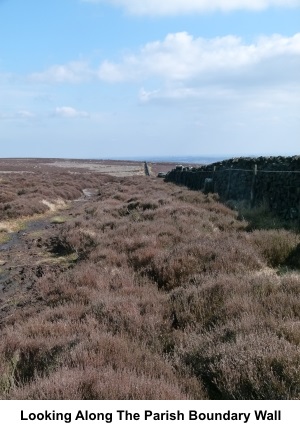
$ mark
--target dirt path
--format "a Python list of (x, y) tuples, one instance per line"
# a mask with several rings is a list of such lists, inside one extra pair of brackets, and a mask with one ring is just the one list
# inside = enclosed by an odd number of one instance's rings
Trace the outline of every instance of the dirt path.
[(18, 305), (15, 297), (16, 293), (20, 296), (27, 290), (31, 289), (38, 278), (44, 273), (45, 265), (41, 264), (47, 253), (43, 244), (43, 236), (48, 229), (54, 229), (58, 227), (50, 223), (52, 218), (47, 217), (33, 221), (28, 223), (25, 229), (10, 234), (10, 240), (6, 243), (0, 246), (0, 323), (2, 318), (7, 316), (8, 311), (14, 304)]
[(20, 230), (9, 234), (9, 240), (5, 243), (0, 245), (0, 325), (3, 320), (7, 319), (16, 307), (22, 306), (22, 298), (25, 292), (32, 289), (38, 278), (42, 276), (46, 271), (62, 271), (73, 263), (53, 255), (47, 248), (45, 240), (49, 235), (54, 235), (58, 234), (59, 225), (69, 218), (73, 210), (79, 205), (93, 197), (99, 191), (94, 189), (84, 189), (81, 198), (68, 204), (68, 206), (55, 211), (50, 211), (46, 214), (30, 221)]

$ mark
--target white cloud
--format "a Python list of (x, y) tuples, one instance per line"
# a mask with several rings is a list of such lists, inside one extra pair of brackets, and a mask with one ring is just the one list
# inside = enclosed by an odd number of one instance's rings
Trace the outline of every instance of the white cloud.
[(27, 110), (21, 110), (17, 112), (17, 116), (20, 118), (27, 119), (31, 119), (35, 117), (35, 114)]
[(229, 11), (246, 9), (247, 10), (263, 10), (272, 7), (300, 7), (300, 0), (83, 0), (84, 2), (95, 3), (107, 3), (116, 6), (120, 6), (129, 12), (129, 13), (141, 15), (172, 15), (186, 13), (202, 13), (219, 10), (225, 12)]
[[(233, 99), (237, 93), (257, 96), (262, 104), (260, 92), (276, 92), (280, 89), (281, 93), (286, 95), (287, 103), (298, 94), (300, 85), (300, 33), (287, 37), (280, 35), (264, 36), (246, 44), (241, 38), (231, 35), (209, 39), (201, 38), (196, 38), (186, 32), (170, 33), (162, 40), (154, 41), (146, 44), (138, 51), (127, 54), (118, 62), (113, 62), (107, 59), (94, 69), (86, 63), (79, 63), (73, 62), (66, 65), (54, 66), (47, 71), (33, 74), (34, 79), (51, 82), (61, 82), (76, 83), (88, 80), (99, 80), (110, 83), (121, 82), (135, 82), (144, 87), (140, 92), (139, 99), (142, 103), (164, 101), (174, 101), (192, 99)], [(66, 117), (87, 116), (87, 112), (80, 112), (68, 107), (59, 107), (55, 114)]]
[(89, 116), (88, 112), (76, 110), (75, 108), (66, 106), (62, 106), (64, 107), (57, 107), (54, 112), (54, 115), (57, 116), (65, 118), (85, 118)]
[(74, 84), (82, 82), (90, 79), (92, 72), (88, 66), (85, 62), (79, 62), (74, 61), (69, 63), (65, 65), (55, 65), (46, 70), (42, 72), (30, 74), (29, 78), (31, 81), (40, 82), (67, 83), (71, 83)]
[(300, 55), (300, 32), (289, 38), (279, 35), (265, 36), (247, 44), (239, 37), (231, 35), (209, 39), (201, 38), (195, 38), (186, 32), (167, 34), (164, 40), (147, 43), (138, 52), (129, 54), (123, 57), (120, 62), (113, 62), (107, 59), (100, 64), (98, 68), (92, 68), (89, 64), (80, 62), (72, 62), (65, 65), (55, 65), (43, 72), (30, 74), (30, 79), (36, 82), (61, 83), (70, 83), (75, 84), (98, 79), (109, 83), (131, 81), (143, 81), (149, 78), (161, 79), (167, 82), (184, 82), (195, 80), (203, 83), (229, 81), (242, 84), (248, 81), (266, 83), (275, 81), (295, 80), (299, 81)]
[(106, 60), (100, 66), (96, 74), (99, 79), (102, 80), (109, 82), (120, 82), (126, 80), (126, 76), (122, 70), (122, 68)]
[[(267, 37), (262, 37), (250, 44), (246, 44), (239, 38), (231, 35), (212, 39), (196, 38), (185, 32), (168, 34), (163, 41), (157, 41), (146, 44), (138, 53), (125, 56), (120, 63), (111, 63), (106, 61), (99, 67), (102, 72), (97, 74), (99, 78), (108, 81), (145, 79), (154, 77), (162, 79), (167, 82), (182, 82), (194, 80), (205, 82), (219, 82), (225, 79), (239, 80), (261, 79), (263, 75), (272, 81), (275, 76), (283, 80), (292, 75), (298, 80), (298, 72), (300, 64), (300, 33), (290, 37), (284, 37), (280, 35), (275, 35)], [(292, 67), (287, 67), (290, 61)], [(276, 63), (278, 67), (274, 69)]]
[[(247, 112), (252, 119), (261, 115), (265, 118), (272, 112), (284, 116), (285, 120), (300, 110), (300, 33), (289, 38), (278, 35), (260, 38), (252, 43), (246, 44), (240, 39), (234, 36), (230, 36), (211, 39), (196, 39), (186, 33), (179, 33), (166, 36), (164, 40), (148, 44), (134, 56), (134, 76), (143, 75), (142, 87), (139, 92), (139, 100), (142, 105), (151, 104), (170, 106), (179, 106), (184, 110), (188, 105), (191, 110), (201, 109), (213, 115), (218, 112), (235, 111), (237, 116), (242, 112)], [(131, 77), (129, 63), (125, 58), (119, 67), (128, 73), (128, 79)], [(133, 62), (132, 55), (129, 62)]]
[(161, 90), (156, 90), (148, 91), (143, 88), (140, 89), (139, 94), (139, 99), (141, 103), (145, 103), (158, 101), (159, 103), (163, 102), (168, 103), (172, 103), (181, 102), (185, 100), (197, 100), (201, 99), (202, 101), (217, 100), (225, 100), (233, 102), (237, 95), (232, 90), (223, 88), (215, 87), (209, 86), (211, 87), (181, 87), (165, 88)]
[(30, 120), (34, 118), (36, 118), (36, 116), (33, 112), (26, 110), (18, 110), (20, 111), (12, 112), (0, 112), (0, 120)]

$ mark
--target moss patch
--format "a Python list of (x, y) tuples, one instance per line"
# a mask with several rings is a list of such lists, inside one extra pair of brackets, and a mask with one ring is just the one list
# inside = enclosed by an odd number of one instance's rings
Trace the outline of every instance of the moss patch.
[(67, 220), (67, 218), (63, 216), (56, 216), (52, 218), (51, 218), (50, 222), (53, 224), (62, 224), (66, 222)]

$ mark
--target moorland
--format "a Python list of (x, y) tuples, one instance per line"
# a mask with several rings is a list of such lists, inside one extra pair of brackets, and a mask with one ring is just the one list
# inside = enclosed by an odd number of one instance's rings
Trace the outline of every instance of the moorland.
[(155, 176), (171, 166), (150, 165), (150, 176), (145, 176), (143, 163), (133, 162), (66, 160), (0, 159), (0, 399), (7, 399), (277, 399), (300, 399), (300, 237), (298, 228), (289, 229), (267, 216), (267, 224), (262, 222), (265, 212), (240, 212), (222, 204), (216, 194), (205, 194), (169, 183)]

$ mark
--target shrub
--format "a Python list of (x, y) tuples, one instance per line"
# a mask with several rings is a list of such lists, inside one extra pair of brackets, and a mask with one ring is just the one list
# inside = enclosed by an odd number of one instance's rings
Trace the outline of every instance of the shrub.
[[(204, 382), (209, 392), (211, 398), (217, 399), (238, 400), (245, 399), (252, 400), (256, 399), (275, 400), (300, 398), (300, 374), (299, 370), (300, 362), (299, 347), (292, 345), (287, 341), (269, 332), (263, 331), (246, 334), (241, 333), (233, 337), (221, 335), (224, 329), (220, 329), (218, 333), (208, 333), (202, 337), (201, 344), (185, 356), (185, 361), (192, 366), (195, 372)], [(220, 342), (220, 336), (229, 340)]]
[[(222, 205), (215, 194), (206, 195), (151, 178), (116, 178), (90, 173), (72, 174), (59, 170), (52, 174), (45, 170), (35, 174), (6, 176), (1, 183), (3, 193), (12, 199), (0, 204), (0, 216), (7, 219), (2, 227), (6, 234), (9, 225), (20, 226), (20, 220), (7, 221), (9, 217), (35, 215), (40, 211), (46, 213), (35, 223), (28, 222), (27, 235), (14, 235), (11, 246), (18, 246), (10, 250), (2, 249), (0, 276), (4, 287), (1, 297), (0, 394), (3, 399), (244, 399), (282, 399), (299, 398), (299, 321), (300, 315), (299, 260), (299, 243), (297, 234), (283, 230), (254, 231), (246, 227), (246, 222), (238, 219), (237, 212)], [(56, 213), (48, 213), (51, 204), (59, 199), (78, 199), (86, 188), (99, 190), (93, 196), (70, 202)], [(55, 218), (64, 220), (64, 224), (50, 223)], [(45, 230), (34, 231), (36, 225), (49, 227)], [(18, 193), (21, 184), (27, 194)]]
[[(250, 237), (252, 242), (256, 245), (263, 256), (271, 267), (277, 267), (281, 265), (286, 264), (290, 255), (294, 252), (295, 253), (296, 248), (299, 243), (300, 237), (296, 234), (282, 229), (280, 230), (261, 230), (253, 232)], [(292, 264), (292, 255), (290, 261)]]

